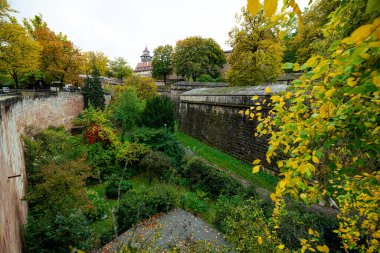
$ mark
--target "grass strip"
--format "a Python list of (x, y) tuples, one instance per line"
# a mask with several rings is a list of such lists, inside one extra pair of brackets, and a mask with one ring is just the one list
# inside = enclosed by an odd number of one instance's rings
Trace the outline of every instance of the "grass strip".
[(184, 146), (189, 148), (195, 153), (202, 158), (231, 173), (234, 173), (239, 176), (246, 179), (256, 186), (264, 188), (270, 191), (274, 191), (276, 185), (278, 180), (275, 176), (269, 174), (262, 171), (254, 174), (252, 172), (252, 166), (245, 162), (239, 160), (230, 155), (223, 152), (217, 149), (213, 148), (190, 136), (176, 130), (175, 135), (176, 137)]

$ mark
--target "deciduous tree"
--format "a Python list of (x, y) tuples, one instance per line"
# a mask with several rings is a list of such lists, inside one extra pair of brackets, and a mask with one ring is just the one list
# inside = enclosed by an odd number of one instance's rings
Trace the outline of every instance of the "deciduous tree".
[(231, 54), (228, 60), (231, 66), (230, 70), (227, 73), (227, 79), (231, 86), (251, 86), (266, 82), (274, 81), (282, 72), (282, 60), (284, 48), (278, 35), (279, 31), (279, 27), (269, 18), (265, 17), (263, 11), (259, 11), (254, 17), (243, 7), (242, 14), (237, 19), (239, 23), (239, 27), (235, 27), (230, 33), (230, 40), (229, 42), (233, 49)]
[[(308, 59), (301, 67), (296, 64), (286, 64), (287, 68), (299, 69), (307, 71), (300, 79), (293, 82), (293, 87), (282, 96), (273, 95), (270, 102), (273, 108), (262, 120), (261, 106), (256, 106), (246, 112), (252, 118), (258, 118), (261, 122), (257, 128), (259, 137), (269, 134), (269, 145), (265, 159), (270, 163), (275, 160), (280, 171), (280, 178), (275, 191), (271, 196), (276, 205), (273, 219), (276, 226), (283, 209), (284, 197), (289, 196), (307, 203), (329, 203), (340, 208), (340, 213), (337, 217), (340, 223), (339, 229), (334, 231), (342, 240), (342, 247), (345, 251), (378, 252), (380, 248), (379, 240), (380, 230), (378, 219), (380, 200), (380, 173), (377, 168), (380, 161), (378, 150), (380, 146), (379, 131), (379, 97), (380, 77), (378, 69), (380, 42), (380, 18), (358, 27), (351, 35), (330, 45), (331, 54), (327, 57), (316, 55)], [(302, 251), (308, 250), (313, 251), (330, 252), (326, 245), (318, 245), (318, 234), (309, 228), (308, 234), (312, 236), (312, 240), (301, 239)], [(331, 18), (337, 20), (344, 20), (346, 13), (342, 11), (346, 7), (342, 4)], [(261, 167), (259, 160), (255, 160), (253, 171), (257, 172)], [(324, 29), (329, 30), (334, 23), (329, 23)], [(379, 15), (380, 6), (379, 4), (376, 15)], [(254, 100), (260, 101), (259, 97), (253, 97)], [(336, 202), (331, 202), (332, 197)]]
[(137, 124), (140, 119), (142, 112), (144, 108), (144, 104), (139, 100), (135, 87), (132, 87), (125, 92), (117, 94), (115, 100), (110, 104), (110, 108), (112, 113), (112, 118), (122, 129), (121, 137), (123, 142), (124, 136), (126, 132), (132, 130)]
[(0, 21), (6, 20), (5, 19), (10, 17), (9, 14), (12, 10), (8, 2), (6, 1), (8, 0), (0, 0)]
[(169, 75), (173, 72), (172, 57), (173, 51), (173, 47), (169, 45), (164, 45), (166, 46), (160, 46), (154, 50), (153, 58), (152, 63), (153, 70), (152, 73), (153, 77), (163, 77), (164, 81), (165, 85), (166, 84), (166, 80), (168, 75)]
[(101, 76), (105, 76), (109, 73), (109, 69), (108, 64), (109, 64), (109, 60), (106, 55), (102, 52), (97, 52), (89, 51), (83, 53), (83, 63), (81, 67), (81, 72), (84, 74), (89, 75), (95, 66), (98, 70)]
[(204, 74), (208, 74), (215, 78), (219, 76), (221, 69), (226, 61), (223, 50), (221, 48), (213, 39), (209, 38), (205, 39), (201, 37), (189, 37), (183, 40), (177, 41), (174, 54), (173, 55), (173, 61), (176, 73), (188, 79), (196, 80), (200, 75)]
[(37, 70), (39, 66), (40, 48), (37, 42), (34, 41), (28, 34), (24, 27), (23, 27), (13, 20), (9, 22), (0, 22), (0, 71), (5, 73), (11, 76), (15, 83), (15, 87), (18, 87), (20, 77), (24, 74), (28, 72)]
[(43, 20), (41, 14), (28, 21), (24, 19), (24, 23), (28, 30), (35, 40), (39, 42), (42, 47), (41, 58), (41, 71), (45, 73), (49, 80), (61, 81), (61, 84), (78, 80), (78, 75), (80, 72), (80, 67), (82, 63), (82, 56), (80, 51), (67, 37), (61, 33), (57, 34), (51, 30)]
[(124, 78), (132, 75), (133, 71), (130, 66), (129, 66), (127, 61), (124, 58), (120, 57), (119, 57), (114, 60), (110, 62), (110, 68), (112, 75), (118, 78), (122, 81), (123, 79)]
[(142, 100), (146, 100), (147, 99), (158, 95), (157, 91), (157, 87), (153, 79), (149, 77), (145, 77), (136, 75), (132, 75), (125, 80), (125, 84), (126, 86), (135, 87), (137, 92), (138, 97)]

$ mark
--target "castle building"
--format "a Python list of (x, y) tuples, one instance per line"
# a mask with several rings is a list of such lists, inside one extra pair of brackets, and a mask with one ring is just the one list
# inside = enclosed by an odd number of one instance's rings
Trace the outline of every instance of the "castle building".
[(152, 77), (152, 57), (150, 56), (150, 52), (147, 47), (146, 47), (143, 52), (143, 54), (139, 57), (141, 58), (141, 62), (138, 63), (134, 71), (135, 74), (138, 75), (143, 76)]

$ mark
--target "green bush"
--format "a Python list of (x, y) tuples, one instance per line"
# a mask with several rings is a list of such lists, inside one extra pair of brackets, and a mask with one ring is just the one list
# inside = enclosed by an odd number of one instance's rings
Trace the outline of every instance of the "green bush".
[(54, 215), (47, 214), (33, 217), (34, 216), (29, 215), (27, 225), (24, 232), (25, 252), (35, 253), (54, 252), (68, 252), (70, 246), (83, 250), (87, 250), (91, 249), (93, 240), (92, 231), (86, 218), (80, 210), (74, 209), (70, 210), (64, 210), (64, 212), (59, 212)]
[(171, 163), (167, 156), (163, 153), (161, 152), (151, 151), (141, 160), (140, 165), (141, 169), (146, 173), (149, 178), (151, 183), (152, 179), (157, 177), (160, 181), (163, 180), (167, 181), (168, 180), (173, 176), (175, 172), (176, 171), (172, 169)]
[(96, 142), (91, 145), (86, 145), (87, 151), (88, 157), (87, 155), (87, 160), (89, 164), (92, 168), (93, 174), (92, 176), (100, 180), (107, 176), (111, 175), (116, 169), (120, 170), (119, 165), (115, 161), (116, 154), (114, 149), (108, 149), (104, 147), (101, 142)]
[(110, 104), (110, 108), (113, 121), (122, 128), (121, 139), (124, 141), (125, 134), (134, 129), (138, 125), (141, 120), (141, 116), (144, 109), (144, 104), (138, 97), (135, 86), (131, 88), (124, 92), (118, 94), (115, 98)]
[[(269, 236), (271, 229), (265, 216), (260, 207), (260, 201), (249, 199), (244, 200), (241, 196), (236, 196), (230, 197), (224, 196), (218, 199), (216, 207), (216, 218), (215, 223), (217, 228), (224, 234), (226, 239), (233, 244), (234, 252), (257, 252), (261, 253), (274, 252), (282, 252), (276, 247), (282, 243), (277, 237)], [(261, 238), (262, 244), (259, 243), (259, 237)]]
[(173, 102), (168, 97), (160, 96), (157, 96), (150, 98), (146, 101), (146, 105), (145, 109), (143, 113), (142, 124), (147, 127), (152, 128), (166, 128), (173, 132), (175, 125), (175, 111)]
[(130, 228), (135, 224), (140, 221), (146, 219), (155, 214), (168, 211), (177, 205), (177, 190), (169, 186), (164, 185), (160, 185), (149, 189), (146, 189), (140, 192), (131, 192), (123, 198), (117, 213), (118, 227), (119, 232), (123, 232)]
[(287, 210), (281, 218), (278, 233), (279, 237), (287, 247), (294, 250), (299, 249), (301, 245), (299, 240), (300, 238), (309, 239), (308, 231), (309, 227), (320, 234), (319, 243), (329, 246), (330, 250), (334, 252), (338, 251), (340, 247), (339, 238), (333, 231), (339, 228), (339, 224), (336, 218), (313, 212), (312, 212), (303, 204), (289, 203), (287, 209)]
[(105, 245), (112, 241), (115, 237), (114, 229), (112, 228), (103, 233), (102, 234), (100, 237), (100, 242), (101, 246)]
[(101, 198), (97, 192), (93, 190), (87, 190), (87, 195), (94, 207), (85, 213), (87, 217), (88, 217), (90, 221), (95, 221), (101, 219), (106, 213), (106, 203), (105, 199)]
[(192, 192), (189, 192), (181, 196), (180, 201), (180, 206), (186, 210), (191, 211), (198, 214), (200, 213), (204, 213), (208, 211), (208, 207), (207, 205), (202, 199), (198, 198), (196, 194)]
[(130, 171), (133, 175), (137, 166), (138, 170), (138, 166), (141, 160), (149, 153), (150, 149), (147, 145), (138, 143), (131, 143), (127, 142), (129, 143), (124, 143), (120, 146), (119, 146), (117, 151), (116, 154), (116, 159), (120, 166), (124, 168), (126, 164)]
[(178, 168), (180, 166), (182, 159), (184, 155), (184, 149), (182, 146), (174, 136), (174, 135), (167, 130), (162, 128), (160, 129), (144, 128), (140, 128), (133, 133), (131, 137), (131, 142), (143, 143), (149, 146), (152, 150), (162, 152), (169, 157), (173, 165)]
[(106, 191), (105, 193), (107, 197), (107, 198), (114, 199), (118, 198), (119, 184), (120, 186), (120, 194), (123, 194), (131, 190), (132, 188), (132, 184), (131, 184), (127, 181), (124, 180), (120, 182), (119, 180), (115, 179), (113, 179), (106, 187)]
[(180, 175), (185, 178), (189, 180), (188, 182), (191, 189), (195, 190), (199, 189), (200, 190), (209, 193), (214, 199), (221, 195), (235, 195), (244, 192), (244, 188), (236, 180), (220, 170), (208, 164), (202, 159), (197, 157), (195, 158), (189, 158), (183, 165), (180, 170)]
[(219, 82), (226, 81), (221, 78), (222, 77), (213, 78), (211, 75), (207, 74), (202, 74), (201, 76), (196, 79), (196, 81), (201, 82)]
[(75, 160), (81, 157), (85, 154), (85, 149), (80, 138), (72, 136), (62, 127), (58, 128), (49, 127), (48, 129), (36, 133), (34, 129), (29, 129), (28, 136), (24, 137), (25, 149), (25, 164), (27, 171), (28, 187), (30, 188), (41, 182), (40, 170), (52, 162), (61, 163), (68, 160)]

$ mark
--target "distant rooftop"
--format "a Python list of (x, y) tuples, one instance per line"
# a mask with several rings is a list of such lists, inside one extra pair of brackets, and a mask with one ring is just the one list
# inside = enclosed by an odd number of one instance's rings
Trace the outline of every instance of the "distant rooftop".
[(136, 67), (134, 71), (135, 72), (151, 71), (152, 70), (152, 66), (151, 61), (147, 61), (145, 62), (139, 62)]

